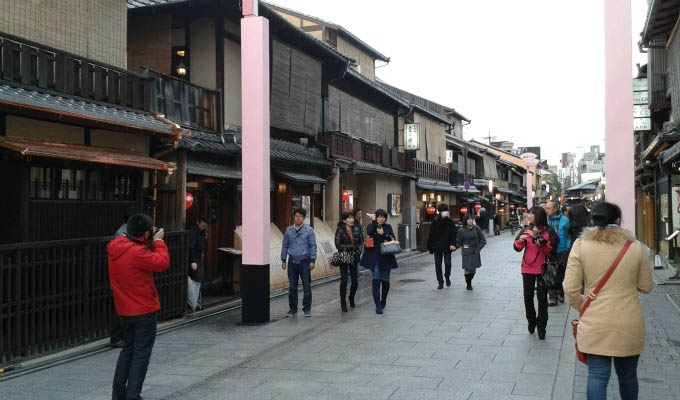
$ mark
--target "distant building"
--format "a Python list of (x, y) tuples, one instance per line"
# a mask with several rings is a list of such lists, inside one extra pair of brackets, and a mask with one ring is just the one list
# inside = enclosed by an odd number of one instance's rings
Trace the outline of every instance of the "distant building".
[(513, 153), (514, 144), (513, 142), (505, 141), (497, 141), (495, 142), (490, 142), (489, 145), (491, 146), (507, 152)]

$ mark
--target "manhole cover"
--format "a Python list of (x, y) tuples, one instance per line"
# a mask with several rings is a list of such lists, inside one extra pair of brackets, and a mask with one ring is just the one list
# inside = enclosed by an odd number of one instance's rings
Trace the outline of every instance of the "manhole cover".
[(421, 282), (425, 282), (425, 280), (421, 279), (403, 279), (398, 281), (400, 283), (410, 283)]

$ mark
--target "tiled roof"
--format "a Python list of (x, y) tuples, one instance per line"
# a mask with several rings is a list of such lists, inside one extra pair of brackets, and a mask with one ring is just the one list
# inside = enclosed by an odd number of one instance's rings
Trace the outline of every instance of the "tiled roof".
[(30, 108), (45, 112), (63, 114), (79, 118), (116, 125), (127, 126), (167, 134), (172, 133), (172, 127), (156, 119), (151, 113), (147, 113), (74, 99), (69, 97), (60, 96), (12, 86), (5, 84), (0, 84), (0, 104), (10, 105)]
[(277, 139), (270, 139), (270, 151), (272, 160), (286, 161), (304, 164), (311, 164), (321, 166), (332, 166), (332, 162), (326, 159), (326, 158), (321, 150), (315, 147), (306, 146)]
[(351, 77), (374, 90), (375, 91), (401, 106), (407, 109), (412, 105), (406, 100), (400, 97), (392, 92), (387, 90), (376, 82), (369, 79), (360, 73), (351, 68), (347, 68), (347, 76)]
[(320, 177), (314, 175), (285, 171), (277, 171), (278, 174), (283, 177), (295, 182), (306, 183), (322, 184), (326, 184), (328, 181)]
[(164, 5), (168, 5), (174, 3), (185, 2), (189, 0), (128, 0), (127, 5), (128, 9), (133, 9), (138, 8), (158, 6)]
[(376, 83), (385, 89), (409, 102), (410, 104), (424, 112), (428, 113), (434, 117), (444, 121), (450, 122), (450, 121), (446, 114), (453, 114), (461, 120), (469, 122), (470, 120), (460, 114), (453, 109), (442, 105), (388, 84), (385, 82), (378, 80)]
[(386, 167), (380, 165), (362, 162), (357, 161), (354, 165), (355, 170), (359, 172), (365, 172), (402, 177), (407, 177), (415, 179), (416, 175), (411, 173), (398, 170)]
[(236, 155), (240, 154), (240, 148), (235, 141), (233, 134), (227, 133), (222, 135), (218, 134), (194, 130), (191, 130), (191, 138), (186, 138), (180, 141), (180, 148), (199, 153), (207, 153), (219, 155)]
[(239, 180), (243, 177), (241, 171), (235, 168), (215, 163), (207, 162), (203, 161), (187, 160), (187, 172), (190, 174), (202, 176), (206, 176), (225, 179), (234, 179)]

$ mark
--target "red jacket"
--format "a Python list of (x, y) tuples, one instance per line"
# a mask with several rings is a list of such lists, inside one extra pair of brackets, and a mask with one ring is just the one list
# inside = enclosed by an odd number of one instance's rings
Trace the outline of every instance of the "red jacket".
[(161, 272), (168, 269), (170, 260), (167, 247), (163, 241), (155, 241), (155, 252), (143, 245), (133, 242), (125, 236), (120, 236), (107, 244), (108, 256), (108, 270), (110, 282), (113, 290), (114, 301), (117, 313), (121, 316), (137, 316), (157, 312), (160, 308), (160, 303), (153, 276), (153, 272)]
[(556, 246), (556, 241), (554, 235), (550, 231), (550, 229), (545, 229), (539, 233), (545, 240), (545, 244), (541, 247), (530, 238), (528, 238), (525, 242), (519, 239), (523, 232), (519, 234), (514, 242), (514, 248), (516, 252), (524, 251), (521, 268), (521, 273), (537, 275), (542, 274), (542, 266), (546, 261), (547, 258), (552, 255), (553, 250)]

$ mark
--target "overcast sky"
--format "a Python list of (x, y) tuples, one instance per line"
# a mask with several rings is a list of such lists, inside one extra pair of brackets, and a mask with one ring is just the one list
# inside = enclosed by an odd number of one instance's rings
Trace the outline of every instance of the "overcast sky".
[[(391, 63), (376, 70), (378, 77), (389, 83), (455, 109), (473, 121), (464, 137), (479, 139), (490, 134), (497, 140), (513, 141), (516, 146), (542, 146), (542, 158), (547, 158), (550, 164), (556, 164), (563, 151), (581, 153), (592, 145), (604, 146), (604, 105), (603, 0), (548, 1), (544, 0), (489, 0), (485, 1), (455, 0), (274, 0), (270, 2), (342, 25), (377, 50), (391, 58)], [(638, 42), (646, 14), (647, 0), (633, 0), (633, 43)], [(646, 56), (640, 56), (635, 49), (633, 64), (646, 61)]]

